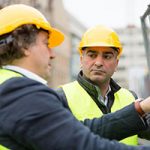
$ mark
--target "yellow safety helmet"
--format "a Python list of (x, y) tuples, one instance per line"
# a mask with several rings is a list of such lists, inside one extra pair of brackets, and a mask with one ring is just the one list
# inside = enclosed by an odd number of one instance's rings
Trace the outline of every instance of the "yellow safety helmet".
[(122, 52), (122, 46), (119, 40), (119, 38), (115, 31), (114, 31), (111, 29), (107, 27), (100, 25), (96, 25), (98, 26), (93, 27), (86, 31), (82, 37), (81, 42), (80, 41), (78, 49), (81, 56), (82, 54), (82, 49), (86, 47), (113, 47), (118, 48), (118, 56), (119, 58)]
[(51, 26), (50, 24), (43, 15), (43, 14), (36, 9), (30, 6), (22, 4), (15, 4), (6, 7), (0, 10), (0, 36), (13, 31), (14, 30), (18, 27), (27, 24), (32, 24), (36, 25), (37, 28), (41, 28), (48, 31), (49, 33), (49, 45), (47, 45), (51, 48), (59, 45), (64, 41), (64, 37), (63, 33), (56, 29), (52, 27)]

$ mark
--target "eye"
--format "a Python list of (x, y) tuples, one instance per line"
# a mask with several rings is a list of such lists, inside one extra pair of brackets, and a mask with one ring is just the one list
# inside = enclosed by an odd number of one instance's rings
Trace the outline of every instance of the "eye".
[(95, 53), (88, 53), (87, 56), (91, 58), (96, 58), (97, 56), (97, 54)]
[(105, 54), (103, 57), (108, 60), (112, 59), (113, 57), (113, 55), (111, 54)]
[(48, 47), (49, 46), (49, 42), (47, 40), (46, 42), (45, 40), (44, 45)]

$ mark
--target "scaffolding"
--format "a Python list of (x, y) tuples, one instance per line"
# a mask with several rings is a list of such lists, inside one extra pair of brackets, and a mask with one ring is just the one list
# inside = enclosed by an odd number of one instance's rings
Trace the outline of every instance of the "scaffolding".
[(144, 44), (146, 53), (147, 62), (149, 74), (150, 76), (150, 38), (149, 40), (150, 34), (150, 5), (148, 5), (148, 7), (145, 12), (141, 17), (141, 23), (143, 35), (144, 40)]

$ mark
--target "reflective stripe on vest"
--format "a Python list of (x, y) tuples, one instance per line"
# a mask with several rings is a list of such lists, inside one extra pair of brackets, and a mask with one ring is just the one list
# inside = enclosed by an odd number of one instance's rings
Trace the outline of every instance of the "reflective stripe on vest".
[[(102, 111), (101, 111), (97, 105), (87, 92), (83, 89), (77, 81), (75, 81), (61, 86), (63, 89), (65, 93), (68, 103), (69, 106), (74, 116), (79, 120), (90, 119), (97, 118), (103, 115)], [(135, 99), (133, 95), (127, 90), (123, 88), (122, 88), (117, 92), (116, 92), (114, 96), (115, 98), (114, 103), (111, 109), (112, 112), (114, 112), (132, 103)], [(121, 142), (130, 145), (137, 145), (138, 143), (138, 138), (136, 134), (135, 136), (129, 137), (119, 142)]]
[[(14, 77), (21, 77), (23, 76), (18, 73), (14, 72), (10, 70), (2, 69), (0, 69), (0, 76), (1, 74), (0, 83), (1, 84), (7, 80)], [(0, 150), (9, 150), (9, 149), (1, 145), (0, 146)]]

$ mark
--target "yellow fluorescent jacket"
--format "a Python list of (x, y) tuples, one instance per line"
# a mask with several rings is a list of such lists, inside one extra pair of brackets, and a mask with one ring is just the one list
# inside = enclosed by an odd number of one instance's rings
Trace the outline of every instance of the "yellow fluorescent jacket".
[[(62, 86), (63, 90), (65, 93), (68, 103), (69, 106), (71, 110), (74, 115), (78, 120), (83, 121), (84, 119), (88, 119), (97, 118), (103, 115), (102, 111), (101, 111), (97, 105), (87, 92), (81, 86), (77, 81), (74, 81), (74, 82), (66, 84)], [(114, 101), (111, 111), (114, 112), (132, 103), (135, 99), (131, 92), (123, 88), (122, 88), (117, 92), (115, 93), (114, 97)], [(138, 144), (138, 140), (137, 135), (135, 135), (122, 140), (121, 142), (130, 145), (136, 145)]]

